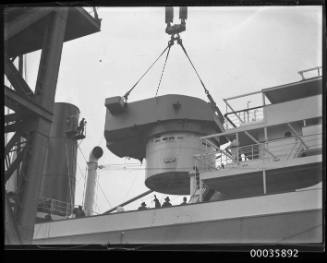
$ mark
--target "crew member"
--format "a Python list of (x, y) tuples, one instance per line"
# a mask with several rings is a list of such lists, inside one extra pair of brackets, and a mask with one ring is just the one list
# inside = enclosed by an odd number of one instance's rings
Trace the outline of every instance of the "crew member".
[(85, 118), (82, 118), (77, 129), (79, 133), (79, 134), (83, 135), (84, 133), (86, 121)]
[(52, 218), (50, 213), (46, 214), (48, 215), (45, 215), (44, 219), (47, 221), (52, 221)]
[(138, 210), (146, 210), (147, 209), (146, 204), (145, 202), (142, 202), (140, 208), (139, 206)]
[(182, 201), (181, 205), (186, 205), (187, 203), (187, 198), (185, 197), (183, 197), (183, 203)]
[(155, 208), (161, 208), (161, 204), (159, 200), (157, 198), (155, 194), (154, 196), (154, 200), (153, 200), (155, 203)]
[(74, 213), (76, 218), (85, 217), (85, 213), (82, 208), (82, 206), (78, 206), (78, 208), (74, 208), (73, 213)]
[(85, 217), (85, 213), (82, 207), (82, 206), (77, 207), (79, 208), (80, 217)]
[(172, 205), (170, 202), (170, 200), (168, 196), (165, 198), (165, 201), (162, 206), (163, 207), (171, 207)]

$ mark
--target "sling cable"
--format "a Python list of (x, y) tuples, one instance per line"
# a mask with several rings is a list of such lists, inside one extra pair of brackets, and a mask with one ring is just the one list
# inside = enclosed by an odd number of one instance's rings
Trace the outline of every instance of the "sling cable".
[(190, 58), (190, 57), (184, 45), (180, 36), (180, 33), (186, 30), (187, 7), (179, 7), (179, 18), (181, 22), (178, 24), (173, 24), (173, 7), (170, 6), (165, 8), (165, 18), (166, 28), (165, 32), (172, 37), (169, 39), (168, 44), (156, 59), (147, 69), (136, 82), (125, 94), (121, 99), (121, 103), (124, 104), (126, 103), (130, 94), (135, 88), (143, 78), (152, 68), (161, 57), (166, 53), (166, 55), (161, 74), (158, 85), (156, 90), (155, 97), (157, 96), (166, 66), (170, 51), (171, 47), (175, 44), (175, 40), (179, 46), (180, 46), (195, 72), (210, 103), (214, 112), (215, 112), (219, 119), (223, 120), (224, 118), (217, 106), (214, 100), (210, 94), (199, 74)]

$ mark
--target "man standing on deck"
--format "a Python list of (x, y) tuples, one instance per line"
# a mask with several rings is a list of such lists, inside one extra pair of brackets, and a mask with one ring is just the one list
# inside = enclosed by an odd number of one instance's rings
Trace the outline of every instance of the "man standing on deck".
[(146, 210), (147, 209), (146, 204), (145, 202), (142, 202), (140, 208), (139, 206), (138, 210)]
[(186, 205), (187, 203), (187, 198), (185, 197), (183, 197), (183, 202), (179, 205)]
[(155, 208), (161, 208), (161, 206), (160, 202), (157, 198), (155, 194), (154, 196), (154, 200), (153, 200), (155, 203)]
[(162, 206), (163, 208), (166, 207), (170, 207), (173, 205), (169, 202), (170, 200), (168, 196), (165, 198), (165, 201)]

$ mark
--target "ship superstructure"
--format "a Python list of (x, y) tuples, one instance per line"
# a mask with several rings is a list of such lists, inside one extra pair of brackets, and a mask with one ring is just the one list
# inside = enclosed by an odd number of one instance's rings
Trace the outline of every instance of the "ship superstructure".
[[(285, 85), (265, 89), (261, 91), (230, 98), (224, 100), (228, 109), (225, 115), (226, 122), (225, 127), (225, 132), (202, 137), (202, 142), (213, 147), (214, 151), (208, 151), (206, 155), (201, 154), (197, 156), (198, 163), (205, 161), (211, 154), (215, 155), (218, 161), (218, 165), (200, 171), (202, 181), (210, 188), (220, 192), (227, 198), (238, 198), (248, 196), (286, 192), (310, 186), (322, 181), (321, 163), (322, 159), (322, 84), (321, 76), (316, 77)], [(257, 94), (262, 97), (262, 105), (237, 111), (233, 110), (232, 101), (251, 96)], [(227, 147), (219, 147), (213, 142), (221, 140), (227, 138), (230, 142)]]

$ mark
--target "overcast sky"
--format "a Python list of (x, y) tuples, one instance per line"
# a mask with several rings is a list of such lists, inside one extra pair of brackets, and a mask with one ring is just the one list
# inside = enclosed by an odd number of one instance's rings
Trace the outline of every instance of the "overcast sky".
[[(185, 47), (212, 95), (223, 113), (225, 109), (222, 99), (228, 97), (300, 80), (297, 71), (322, 65), (322, 40), (321, 7), (309, 6), (289, 7), (188, 7), (187, 31), (181, 34)], [(105, 110), (104, 102), (106, 97), (122, 95), (129, 89), (166, 46), (169, 36), (165, 33), (164, 8), (100, 8), (98, 12), (102, 22), (101, 32), (68, 42), (64, 44), (56, 96), (56, 102), (68, 102), (77, 105), (81, 112), (80, 117), (85, 117), (87, 121), (87, 138), (80, 143), (80, 148), (87, 159), (92, 147), (99, 145), (104, 149), (104, 155), (98, 163), (107, 165), (112, 164), (137, 163), (136, 160), (120, 159), (109, 152), (105, 145), (104, 132)], [(125, 169), (121, 165), (99, 171), (99, 187), (97, 198), (98, 212), (102, 212), (146, 190), (144, 184), (145, 170)], [(202, 87), (179, 46), (175, 45), (171, 51), (164, 77), (158, 95), (173, 93), (199, 97), (206, 100)], [(129, 96), (129, 101), (133, 101), (153, 97), (155, 93), (163, 62), (163, 58)], [(86, 163), (79, 151), (77, 168), (76, 205), (82, 202)], [(40, 52), (27, 55), (27, 81), (33, 86), (36, 79), (36, 70)], [(133, 206), (138, 206), (142, 200), (147, 201), (149, 206), (152, 196), (140, 200)], [(177, 203), (183, 201), (181, 196), (174, 199)]]

